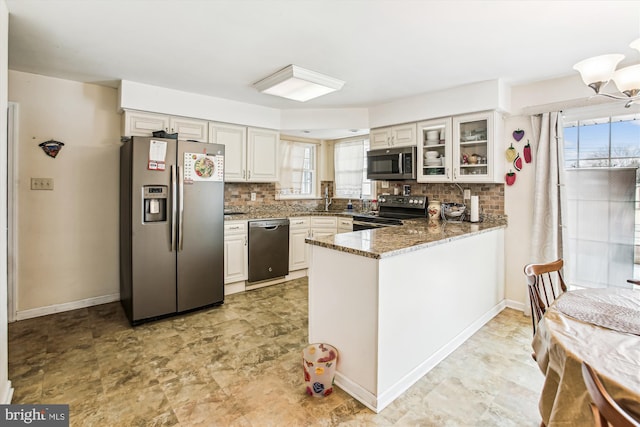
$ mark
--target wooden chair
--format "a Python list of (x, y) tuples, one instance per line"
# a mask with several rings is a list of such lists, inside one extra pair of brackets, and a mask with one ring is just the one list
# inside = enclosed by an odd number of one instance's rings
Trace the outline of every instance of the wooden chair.
[(596, 372), (590, 365), (583, 361), (582, 364), (582, 375), (587, 389), (592, 400), (591, 407), (594, 417), (596, 427), (640, 427), (640, 423), (627, 414), (608, 393), (601, 382)]
[(533, 333), (535, 334), (537, 325), (547, 309), (555, 299), (567, 290), (566, 286), (560, 271), (563, 266), (563, 259), (544, 264), (529, 264), (524, 267), (524, 272), (527, 279), (532, 315)]

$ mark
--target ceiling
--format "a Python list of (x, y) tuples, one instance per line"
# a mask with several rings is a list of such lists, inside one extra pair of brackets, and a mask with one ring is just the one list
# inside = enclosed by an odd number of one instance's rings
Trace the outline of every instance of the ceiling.
[[(10, 15), (9, 42), (9, 69), (117, 87), (118, 81), (127, 80), (280, 109), (317, 108), (364, 108), (406, 97), (486, 80), (501, 79), (512, 86), (575, 74), (571, 67), (579, 60), (599, 54), (620, 52), (627, 55), (628, 63), (640, 63), (640, 54), (627, 46), (640, 35), (640, 1), (515, 1), (304, 0), (6, 0)], [(287, 100), (256, 92), (251, 84), (289, 64), (293, 64), (346, 81), (343, 90), (303, 103)]]

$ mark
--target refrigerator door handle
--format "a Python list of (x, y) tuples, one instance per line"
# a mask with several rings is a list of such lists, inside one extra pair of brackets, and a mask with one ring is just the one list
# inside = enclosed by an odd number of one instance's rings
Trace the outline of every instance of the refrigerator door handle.
[(176, 248), (176, 244), (177, 208), (177, 195), (176, 172), (176, 166), (172, 165), (171, 168), (171, 177), (170, 175), (171, 183), (171, 201), (172, 205), (171, 220), (171, 230), (170, 235), (171, 249), (173, 252)]
[(184, 219), (184, 179), (183, 175), (180, 171), (180, 167), (177, 167), (178, 173), (179, 197), (179, 219), (178, 242), (178, 251), (181, 251), (183, 249), (184, 223), (183, 225)]

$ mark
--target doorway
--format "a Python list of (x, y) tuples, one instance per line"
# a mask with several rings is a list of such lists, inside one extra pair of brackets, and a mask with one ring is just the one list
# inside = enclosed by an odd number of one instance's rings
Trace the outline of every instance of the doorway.
[(7, 110), (7, 318), (8, 322), (12, 322), (16, 321), (17, 306), (17, 258), (18, 254), (17, 231), (17, 223), (18, 219), (17, 212), (18, 197), (17, 184), (17, 173), (18, 133), (18, 104), (14, 102), (9, 102)]

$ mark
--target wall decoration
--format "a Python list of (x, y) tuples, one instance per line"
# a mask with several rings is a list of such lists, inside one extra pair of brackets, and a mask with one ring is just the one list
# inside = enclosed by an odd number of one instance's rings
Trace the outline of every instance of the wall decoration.
[(51, 140), (40, 143), (39, 145), (45, 153), (49, 156), (53, 158), (55, 158), (61, 150), (62, 146), (64, 146), (64, 143), (51, 139)]
[(524, 137), (525, 133), (523, 130), (519, 129), (518, 129), (514, 131), (513, 132), (512, 134), (514, 139), (518, 142)]
[(514, 184), (516, 180), (516, 173), (511, 170), (505, 175), (505, 178), (506, 184), (510, 186)]
[(531, 148), (529, 141), (528, 139), (526, 144), (523, 149), (524, 158), (526, 163), (531, 163), (532, 159)]
[(517, 151), (516, 150), (513, 146), (513, 144), (511, 144), (509, 148), (506, 151), (506, 158), (508, 162), (513, 162), (516, 158), (518, 155)]
[(517, 155), (513, 162), (513, 166), (516, 170), (517, 171), (521, 171), (523, 166), (522, 159), (519, 155)]

